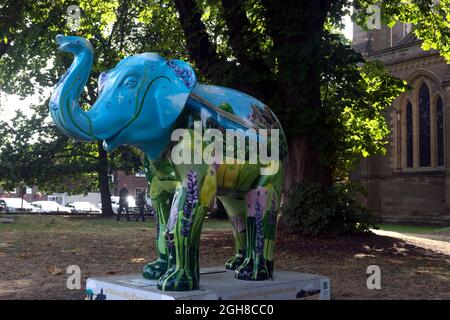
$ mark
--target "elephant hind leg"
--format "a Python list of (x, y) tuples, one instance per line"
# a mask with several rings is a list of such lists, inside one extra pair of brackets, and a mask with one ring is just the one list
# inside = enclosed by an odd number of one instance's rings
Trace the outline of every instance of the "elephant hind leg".
[(229, 270), (235, 270), (244, 262), (246, 249), (246, 226), (245, 222), (246, 208), (246, 201), (225, 196), (218, 196), (217, 198), (221, 201), (224, 207), (230, 221), (232, 225), (232, 229), (234, 240), (235, 251), (235, 255), (228, 260), (225, 264), (225, 268)]
[(257, 187), (249, 191), (247, 195), (247, 216), (246, 220), (247, 236), (247, 246), (246, 257), (242, 265), (235, 270), (235, 274), (236, 278), (244, 280), (265, 280), (271, 278), (273, 273), (274, 249), (276, 227), (281, 195), (280, 186), (282, 181), (281, 172), (275, 176), (263, 177), (260, 180)]

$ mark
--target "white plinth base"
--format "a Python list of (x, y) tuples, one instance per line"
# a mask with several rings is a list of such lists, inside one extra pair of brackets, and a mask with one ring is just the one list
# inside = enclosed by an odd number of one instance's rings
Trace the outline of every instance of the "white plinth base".
[(87, 299), (120, 300), (288, 300), (299, 299), (330, 300), (330, 279), (323, 276), (287, 271), (275, 271), (273, 280), (261, 281), (242, 281), (234, 278), (234, 272), (225, 270), (221, 268), (209, 268), (201, 269), (200, 290), (179, 292), (171, 291), (161, 291), (156, 288), (156, 280), (146, 280), (139, 274), (117, 276), (88, 278), (86, 285)]

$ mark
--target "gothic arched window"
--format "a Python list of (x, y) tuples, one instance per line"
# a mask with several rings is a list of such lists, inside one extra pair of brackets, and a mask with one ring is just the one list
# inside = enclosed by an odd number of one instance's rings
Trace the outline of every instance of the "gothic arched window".
[(431, 167), (431, 159), (430, 120), (430, 93), (428, 88), (425, 83), (420, 87), (419, 96), (419, 167)]
[(407, 137), (407, 167), (412, 169), (413, 165), (413, 111), (411, 102), (408, 102), (407, 106), (406, 107), (406, 127), (407, 133), (406, 131)]
[(443, 101), (441, 97), (440, 96), (436, 102), (436, 142), (437, 162), (437, 166), (444, 166), (444, 106)]
[(429, 79), (417, 79), (413, 85), (416, 89), (412, 92), (407, 94), (402, 100), (400, 108), (395, 111), (397, 116), (397, 144), (396, 148), (398, 153), (396, 160), (398, 169), (408, 169), (408, 171), (426, 171), (430, 169), (437, 170), (442, 170), (445, 165), (445, 159), (446, 155), (445, 148), (445, 121), (445, 104), (440, 87), (437, 83)]

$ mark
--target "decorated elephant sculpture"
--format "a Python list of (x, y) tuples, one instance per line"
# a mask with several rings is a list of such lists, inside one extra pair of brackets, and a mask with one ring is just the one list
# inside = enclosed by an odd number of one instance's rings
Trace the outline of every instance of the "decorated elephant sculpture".
[[(181, 291), (198, 289), (200, 280), (199, 263), (199, 245), (202, 226), (206, 214), (215, 204), (216, 199), (222, 202), (231, 223), (234, 237), (235, 255), (225, 263), (226, 269), (235, 270), (235, 277), (244, 280), (264, 280), (272, 278), (276, 227), (283, 186), (283, 160), (287, 153), (286, 140), (278, 120), (267, 106), (258, 100), (244, 93), (223, 87), (201, 84), (197, 82), (195, 73), (189, 64), (179, 60), (167, 60), (154, 53), (144, 53), (124, 58), (116, 67), (101, 74), (98, 80), (98, 98), (88, 111), (81, 110), (78, 101), (89, 77), (93, 60), (93, 50), (89, 41), (81, 37), (57, 35), (56, 39), (60, 50), (74, 54), (73, 63), (56, 86), (51, 97), (49, 109), (56, 126), (67, 135), (80, 141), (103, 141), (104, 148), (109, 152), (120, 145), (133, 145), (144, 152), (147, 179), (150, 185), (150, 196), (157, 212), (156, 245), (159, 258), (143, 267), (143, 276), (148, 279), (156, 279), (159, 290)], [(227, 134), (226, 139), (221, 139), (221, 134)], [(221, 157), (225, 148), (226, 157)]]

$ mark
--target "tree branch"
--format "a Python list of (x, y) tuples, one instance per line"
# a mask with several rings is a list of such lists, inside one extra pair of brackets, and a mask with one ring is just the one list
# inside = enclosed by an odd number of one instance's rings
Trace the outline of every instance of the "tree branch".
[[(4, 4), (0, 13), (0, 58), (5, 54), (10, 47), (10, 43), (14, 40), (14, 35), (10, 30), (16, 28), (22, 20), (22, 16), (25, 10), (25, 2), (21, 0), (9, 0)], [(4, 40), (5, 36), (8, 40), (6, 44)]]
[(201, 19), (201, 12), (194, 0), (174, 0), (174, 2), (179, 14), (179, 20), (185, 36), (188, 52), (191, 58), (200, 72), (208, 77), (218, 76), (214, 72), (217, 66), (226, 64), (226, 60), (218, 58), (215, 45), (210, 41), (204, 24)]
[(252, 59), (250, 55), (254, 50), (256, 46), (250, 40), (254, 40), (250, 31), (250, 23), (247, 17), (244, 6), (246, 2), (243, 0), (221, 0), (223, 16), (228, 29), (230, 47), (233, 49), (234, 54), (241, 64), (248, 64)]
[(247, 16), (245, 8), (245, 0), (221, 0), (222, 14), (227, 26), (229, 38), (229, 43), (240, 65), (239, 70), (241, 74), (236, 77), (237, 81), (236, 85), (241, 89), (264, 100), (270, 100), (272, 91), (271, 89), (275, 84), (269, 79), (273, 78), (272, 73), (262, 57), (262, 53), (256, 35), (252, 32), (250, 22)]

